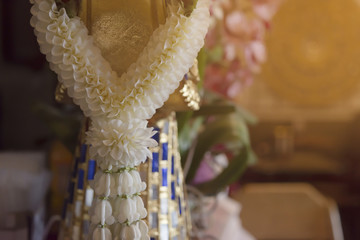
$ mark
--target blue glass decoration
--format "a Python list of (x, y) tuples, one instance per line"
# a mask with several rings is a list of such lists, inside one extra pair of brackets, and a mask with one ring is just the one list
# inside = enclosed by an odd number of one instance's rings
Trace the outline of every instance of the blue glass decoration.
[(82, 144), (80, 150), (80, 160), (83, 164), (86, 160), (86, 156), (87, 146), (86, 144)]
[(153, 152), (152, 155), (153, 155), (152, 166), (152, 172), (158, 172), (159, 170), (159, 153), (157, 152)]
[(160, 213), (165, 215), (168, 214), (169, 205), (168, 200), (167, 198), (160, 198)]
[(69, 185), (68, 192), (69, 196), (69, 200), (68, 198), (70, 204), (74, 203), (73, 202), (74, 193), (75, 183), (76, 182), (71, 181)]
[(170, 133), (169, 132), (169, 122), (167, 121), (165, 121), (163, 128), (163, 132), (166, 134)]
[(162, 143), (162, 160), (168, 160), (168, 143), (166, 142), (167, 143)]
[(162, 186), (168, 186), (167, 179), (167, 168), (162, 168)]
[(158, 198), (159, 193), (158, 189), (158, 185), (154, 184), (152, 184), (151, 187), (150, 195), (150, 199), (155, 200), (159, 199)]
[(151, 228), (157, 228), (158, 226), (158, 213), (156, 212), (152, 212), (151, 211), (149, 220), (150, 224), (149, 223), (150, 227)]
[(88, 234), (89, 233), (90, 225), (90, 221), (88, 220), (84, 220), (83, 223), (83, 232), (84, 234)]
[(175, 183), (173, 180), (171, 183), (171, 199), (174, 200), (175, 200)]
[(185, 80), (188, 80), (188, 75), (187, 72), (184, 76)]
[(155, 126), (154, 131), (156, 131), (156, 134), (155, 134), (151, 137), (158, 142), (159, 142), (160, 138), (160, 128), (156, 127)]
[(179, 176), (179, 172), (176, 168), (176, 177), (177, 185), (180, 186), (180, 180)]
[(179, 209), (179, 214), (182, 215), (182, 209), (180, 196), (178, 197)]
[(78, 166), (80, 159), (79, 157), (76, 157), (75, 160), (74, 168), (72, 173), (72, 177), (75, 178), (78, 170)]
[(83, 169), (79, 169), (78, 173), (78, 177), (77, 188), (82, 190), (84, 185), (84, 177), (85, 173)]
[(174, 155), (172, 155), (171, 160), (171, 174), (174, 175), (174, 171), (175, 165), (174, 167), (175, 164)]
[(93, 180), (94, 178), (96, 167), (96, 161), (91, 159), (90, 159), (88, 163), (88, 171), (87, 180)]
[(178, 223), (178, 218), (176, 210), (175, 212), (174, 210), (171, 214), (172, 223), (172, 227), (175, 228), (177, 227)]

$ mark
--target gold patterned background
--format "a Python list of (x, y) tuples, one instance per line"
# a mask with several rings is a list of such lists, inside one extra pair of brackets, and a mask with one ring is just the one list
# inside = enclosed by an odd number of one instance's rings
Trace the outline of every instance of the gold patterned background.
[(321, 106), (331, 104), (354, 94), (355, 87), (360, 80), (360, 6), (357, 0), (286, 0), (275, 16), (269, 33), (267, 37), (268, 61), (264, 65), (260, 78), (280, 97), (300, 105), (313, 106)]

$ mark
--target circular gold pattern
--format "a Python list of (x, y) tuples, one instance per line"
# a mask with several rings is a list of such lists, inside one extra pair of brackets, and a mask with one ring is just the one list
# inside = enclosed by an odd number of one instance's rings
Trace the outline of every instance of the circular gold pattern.
[(351, 94), (354, 87), (360, 79), (360, 26), (360, 6), (353, 0), (286, 0), (273, 19), (272, 27), (267, 37), (268, 61), (264, 64), (261, 76), (268, 85), (277, 93), (288, 100), (304, 105), (319, 106), (332, 103)]

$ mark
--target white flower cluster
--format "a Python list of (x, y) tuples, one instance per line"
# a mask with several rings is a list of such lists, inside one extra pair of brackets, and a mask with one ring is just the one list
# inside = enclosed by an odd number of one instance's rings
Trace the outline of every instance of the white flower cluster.
[(58, 75), (59, 80), (67, 89), (68, 93), (92, 121), (92, 125), (87, 133), (87, 143), (91, 145), (90, 150), (90, 156), (96, 160), (100, 168), (92, 185), (98, 198), (94, 202), (91, 215), (94, 230), (92, 235), (94, 240), (121, 239), (149, 239), (147, 226), (141, 219), (146, 217), (146, 210), (139, 194), (146, 187), (139, 174), (134, 168), (152, 156), (148, 148), (156, 146), (157, 142), (150, 138), (154, 135), (153, 128), (147, 128), (147, 119), (151, 118), (157, 108), (161, 107), (173, 91), (178, 87), (179, 83), (192, 64), (195, 57), (202, 46), (209, 22), (208, 0), (199, 0), (197, 6), (189, 17), (183, 15), (179, 6), (170, 8), (179, 10), (171, 12), (165, 23), (155, 30), (147, 45), (136, 62), (131, 65), (126, 73), (119, 77), (111, 68), (108, 62), (102, 57), (99, 49), (94, 45), (85, 25), (81, 21), (79, 17), (69, 18), (64, 8), (59, 10), (54, 0), (33, 0), (34, 5), (31, 10), (32, 15), (31, 24), (35, 30), (41, 52), (45, 54), (50, 66)]
[(155, 133), (152, 128), (147, 128), (147, 121), (134, 119), (132, 122), (126, 122), (116, 119), (104, 121), (99, 121), (94, 119), (92, 125), (87, 133), (87, 143), (91, 145), (90, 152), (90, 157), (97, 160), (98, 165), (105, 170), (110, 164), (114, 167), (132, 167), (137, 166), (148, 158), (151, 159), (152, 155), (148, 147), (155, 147), (158, 143), (153, 139), (151, 138)]

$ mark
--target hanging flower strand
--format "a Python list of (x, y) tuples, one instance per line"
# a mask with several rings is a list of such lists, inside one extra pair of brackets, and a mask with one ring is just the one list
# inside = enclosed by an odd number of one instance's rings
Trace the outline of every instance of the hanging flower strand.
[(99, 49), (94, 45), (91, 37), (79, 17), (69, 17), (64, 8), (59, 9), (53, 0), (35, 0), (31, 9), (32, 17), (31, 24), (34, 28), (41, 51), (50, 63), (50, 67), (58, 74), (58, 79), (67, 89), (68, 93), (81, 108), (86, 116), (90, 117), (92, 124), (87, 134), (86, 142), (91, 145), (90, 156), (96, 160), (99, 167), (92, 185), (97, 197), (90, 212), (93, 231), (92, 238), (96, 240), (123, 239), (149, 239), (147, 226), (142, 219), (146, 217), (147, 213), (142, 200), (139, 196), (141, 192), (145, 190), (146, 184), (142, 182), (136, 167), (152, 155), (148, 148), (156, 146), (156, 142), (151, 138), (154, 134), (153, 128), (147, 128), (147, 119), (151, 118), (157, 108), (161, 107), (173, 91), (178, 87), (179, 83), (192, 64), (204, 42), (204, 38), (209, 24), (208, 0), (198, 0), (196, 8), (192, 12), (190, 16), (185, 16), (183, 9), (178, 4), (170, 3), (170, 14), (165, 23), (155, 30), (148, 43), (136, 62), (129, 67), (126, 73), (119, 77), (111, 68), (109, 63), (102, 57)]

